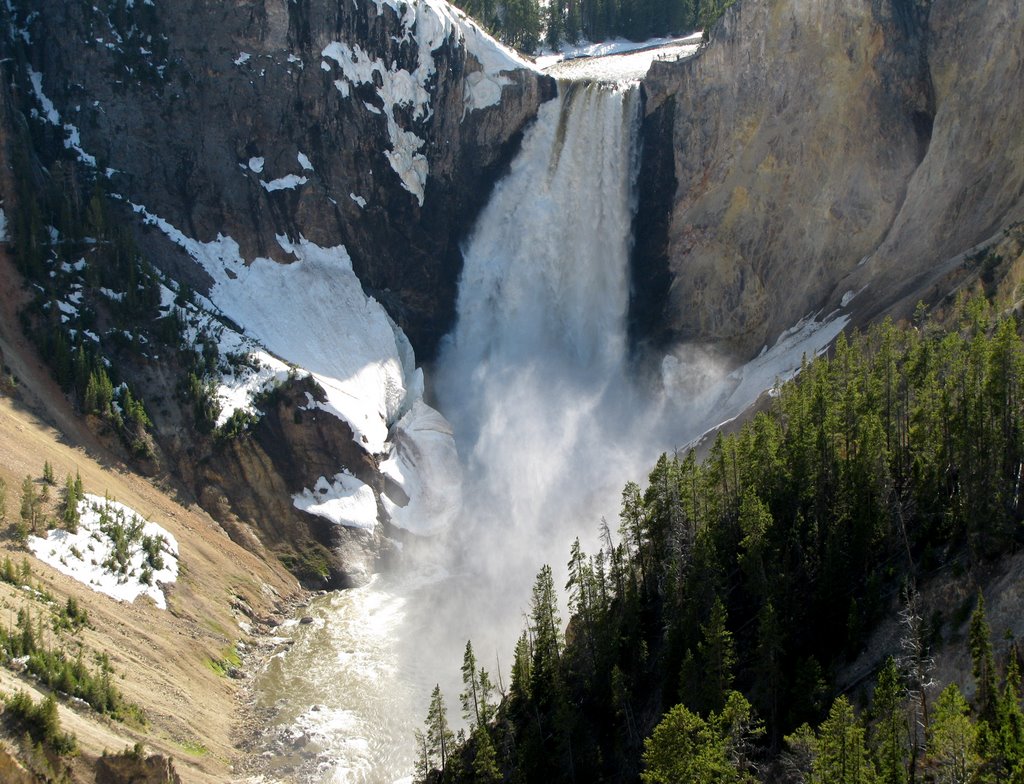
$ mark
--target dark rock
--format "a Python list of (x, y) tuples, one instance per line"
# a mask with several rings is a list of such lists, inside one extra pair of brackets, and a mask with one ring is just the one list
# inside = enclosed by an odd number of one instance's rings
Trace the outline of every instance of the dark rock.
[[(468, 77), (482, 66), (451, 36), (433, 54), (436, 73), (427, 83), (429, 109), (425, 117), (397, 108), (396, 123), (421, 138), (429, 172), (423, 204), (406, 189), (385, 155), (393, 146), (374, 88), (355, 84), (346, 98), (334, 84), (340, 72), (321, 51), (340, 40), (391, 68), (415, 72), (421, 61), (416, 42), (405, 39), (402, 18), (389, 4), (346, 0), (248, 0), (244, 2), (138, 3), (122, 15), (111, 6), (43, 1), (31, 26), (33, 66), (43, 74), (44, 89), (63, 115), (79, 127), (84, 148), (114, 170), (113, 188), (201, 242), (223, 234), (236, 239), (246, 260), (261, 256), (287, 263), (291, 258), (275, 237), (306, 238), (326, 248), (344, 244), (364, 287), (381, 301), (410, 338), (421, 360), (427, 360), (452, 321), (461, 256), (459, 244), (503, 169), (508, 165), (540, 103), (554, 96), (554, 81), (529, 70), (510, 71), (498, 104), (467, 112)], [(208, 276), (153, 229), (139, 237), (154, 263), (201, 291), (209, 285)], [(300, 188), (268, 191), (261, 183), (294, 174), (308, 178)], [(248, 167), (249, 158), (264, 158), (260, 174)], [(296, 157), (307, 155), (314, 169), (305, 170)]]

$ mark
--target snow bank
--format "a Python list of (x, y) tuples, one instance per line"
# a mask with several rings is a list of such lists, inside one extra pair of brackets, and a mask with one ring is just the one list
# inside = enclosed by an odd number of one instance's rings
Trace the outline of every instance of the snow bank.
[[(388, 456), (382, 468), (411, 498), (405, 508), (386, 496), (382, 500), (397, 525), (420, 534), (441, 529), (453, 520), (461, 500), (459, 465), (452, 430), (443, 416), (422, 402), (423, 378), (408, 339), (377, 301), (365, 294), (343, 246), (324, 249), (302, 238), (294, 243), (279, 235), (278, 243), (297, 260), (287, 265), (260, 257), (247, 265), (240, 256), (237, 242), (221, 235), (206, 244), (190, 238), (164, 220), (133, 204), (132, 208), (146, 223), (157, 226), (199, 263), (214, 281), (206, 304), (243, 328), (242, 336), (190, 305), (186, 311), (186, 339), (196, 343), (204, 333), (217, 339), (221, 356), (244, 356), (246, 361), (221, 370), (222, 378), (216, 394), (223, 407), (217, 424), (223, 424), (235, 409), (252, 410), (252, 395), (280, 383), (288, 374), (311, 375), (325, 393), (324, 401), (309, 399), (308, 407), (321, 409), (348, 422), (356, 441), (369, 453)], [(295, 506), (343, 525), (372, 528), (378, 518), (374, 491), (343, 473), (293, 497)], [(174, 307), (175, 293), (164, 287), (162, 311)]]
[(358, 443), (371, 453), (385, 453), (388, 429), (422, 393), (422, 373), (409, 366), (407, 340), (393, 324), (381, 305), (364, 293), (344, 247), (322, 248), (302, 238), (294, 244), (280, 237), (283, 247), (298, 257), (296, 262), (285, 265), (261, 257), (246, 266), (233, 239), (221, 235), (206, 244), (187, 237), (167, 222), (134, 205), (146, 222), (157, 226), (199, 262), (215, 281), (209, 295), (214, 305), (270, 353), (309, 372), (326, 393), (326, 402), (316, 405), (350, 423)]
[(33, 536), (28, 537), (28, 546), (37, 558), (95, 591), (105, 594), (119, 601), (132, 602), (140, 595), (149, 596), (159, 609), (166, 609), (166, 598), (160, 584), (175, 583), (178, 573), (178, 546), (174, 536), (157, 524), (147, 521), (126, 505), (87, 493), (78, 506), (80, 520), (76, 534), (58, 529), (49, 531), (45, 538)]
[(584, 43), (574, 47), (568, 47), (562, 52), (542, 55), (537, 58), (537, 65), (552, 75), (561, 78), (609, 81), (623, 81), (640, 79), (646, 74), (654, 60), (675, 60), (692, 55), (701, 47), (702, 33), (698, 32), (682, 38), (661, 38), (640, 42), (629, 42), (621, 39), (597, 44)]
[(304, 184), (308, 181), (306, 177), (295, 174), (288, 174), (289, 175), (269, 181), (260, 180), (263, 188), (270, 192), (287, 189), (294, 189)]
[(170, 313), (172, 308), (177, 308), (184, 324), (183, 337), (186, 343), (201, 348), (203, 340), (212, 340), (216, 343), (221, 360), (218, 369), (219, 377), (214, 394), (220, 407), (216, 425), (220, 428), (238, 409), (255, 415), (254, 397), (284, 382), (290, 374), (308, 375), (266, 352), (260, 344), (227, 327), (210, 314), (216, 307), (199, 295), (193, 295), (200, 305), (187, 304), (179, 308), (175, 303), (176, 293), (166, 286), (161, 286), (161, 312)]
[(377, 522), (377, 502), (372, 489), (357, 478), (346, 472), (335, 474), (332, 482), (321, 476), (312, 490), (306, 489), (292, 496), (294, 506), (303, 511), (329, 520), (337, 525), (372, 530)]

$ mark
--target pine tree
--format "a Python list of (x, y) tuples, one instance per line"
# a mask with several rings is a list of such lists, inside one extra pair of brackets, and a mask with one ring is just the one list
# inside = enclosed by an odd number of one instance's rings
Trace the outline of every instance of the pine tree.
[(873, 702), (875, 722), (871, 740), (878, 768), (880, 784), (904, 784), (908, 779), (908, 758), (909, 736), (905, 706), (905, 690), (900, 681), (900, 675), (894, 658), (889, 656), (880, 672), (875, 689)]
[(44, 462), (43, 473), (43, 481), (48, 485), (55, 485), (56, 483), (54, 471), (51, 464), (48, 460)]
[(428, 764), (444, 773), (449, 763), (450, 756), (453, 752), (455, 739), (448, 723), (446, 707), (439, 685), (435, 685), (431, 695), (427, 716), (425, 722), (426, 729), (425, 740), (427, 752), (426, 757)]
[(828, 716), (819, 729), (817, 754), (813, 766), (813, 784), (870, 784), (875, 781), (874, 769), (865, 747), (863, 727), (845, 696), (840, 696), (834, 702)]
[(998, 760), (999, 776), (1001, 780), (1020, 782), (1024, 773), (1024, 712), (1021, 707), (1021, 673), (1016, 651), (1011, 649), (1003, 690), (1000, 696), (997, 712), (996, 737), (996, 745), (1000, 759)]
[(928, 754), (934, 769), (936, 784), (967, 784), (972, 781), (981, 764), (981, 760), (977, 750), (978, 728), (969, 718), (969, 708), (958, 687), (951, 683), (940, 695), (934, 706), (928, 741)]
[(481, 666), (477, 675), (480, 723), (485, 726), (492, 720), (495, 710), (495, 706), (492, 699), (495, 689), (494, 685), (487, 670)]
[(977, 603), (969, 624), (968, 642), (972, 660), (972, 670), (976, 684), (976, 693), (975, 698), (981, 718), (990, 722), (994, 720), (998, 698), (995, 664), (991, 640), (991, 633), (985, 614), (985, 605), (983, 595), (979, 589)]
[(79, 516), (78, 505), (80, 498), (76, 490), (76, 483), (69, 473), (66, 478), (63, 499), (64, 506), (62, 514), (62, 519), (64, 524), (64, 528), (71, 533), (76, 533), (79, 520)]
[(482, 716), (480, 706), (481, 700), (479, 678), (476, 659), (472, 648), (471, 641), (467, 641), (465, 649), (462, 669), (463, 691), (459, 694), (463, 717), (470, 726), (481, 726), (484, 720)]
[(502, 780), (501, 770), (498, 766), (496, 752), (488, 730), (483, 726), (479, 726), (474, 731), (472, 737), (475, 744), (475, 754), (473, 764), (474, 781), (478, 784), (499, 784)]
[(517, 641), (514, 651), (509, 693), (510, 700), (513, 704), (529, 702), (531, 695), (531, 666), (532, 656), (527, 631), (523, 630)]
[(20, 515), (21, 523), (23, 527), (19, 529), (19, 538), (24, 538), (21, 534), (23, 530), (26, 536), (28, 532), (37, 533), (41, 518), (40, 501), (31, 476), (26, 476), (22, 484)]
[(735, 771), (728, 764), (722, 739), (709, 723), (680, 703), (672, 708), (662, 719), (651, 736), (645, 740), (643, 756), (644, 770), (640, 776), (644, 784), (680, 784), (684, 782), (698, 784), (736, 781)]
[(540, 681), (542, 687), (550, 685), (550, 681), (556, 674), (560, 653), (561, 622), (558, 611), (551, 567), (545, 564), (538, 573), (533, 589), (531, 604), (531, 628), (533, 636), (533, 649), (532, 672), (535, 688)]
[(724, 705), (734, 677), (733, 669), (736, 663), (733, 636), (726, 626), (727, 620), (726, 609), (720, 598), (716, 597), (708, 623), (702, 627), (703, 640), (698, 644), (697, 655), (703, 677), (703, 704), (706, 710), (720, 711)]

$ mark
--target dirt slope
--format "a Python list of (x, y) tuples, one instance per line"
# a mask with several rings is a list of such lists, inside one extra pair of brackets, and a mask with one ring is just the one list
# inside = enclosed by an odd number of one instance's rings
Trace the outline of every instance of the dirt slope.
[[(105, 750), (117, 752), (141, 740), (148, 750), (174, 756), (177, 770), (186, 782), (221, 782), (230, 779), (239, 682), (218, 674), (209, 662), (224, 658), (236, 641), (249, 639), (243, 628), (253, 631), (299, 589), (296, 582), (278, 563), (267, 563), (232, 543), (222, 529), (194, 503), (183, 503), (127, 469), (101, 445), (77, 417), (21, 335), (15, 317), (20, 293), (7, 285), (0, 294), (0, 348), (6, 368), (3, 377), (16, 376), (14, 387), (5, 382), (0, 393), (0, 477), (7, 485), (5, 519), (0, 520), (0, 561), (9, 556), (16, 564), (27, 558), (34, 582), (60, 605), (73, 596), (88, 612), (91, 627), (60, 640), (47, 630), (46, 645), (64, 644), (73, 655), (80, 641), (88, 663), (95, 653), (108, 653), (115, 672), (115, 682), (129, 701), (143, 707), (147, 725), (136, 729), (98, 718), (88, 710), (61, 705), (61, 722), (78, 736), (82, 754), (75, 763), (76, 775), (91, 783), (91, 761)], [(27, 475), (40, 480), (45, 462), (50, 462), (60, 483), (67, 474), (80, 473), (86, 492), (106, 495), (129, 506), (170, 531), (179, 543), (181, 569), (178, 582), (167, 590), (168, 611), (141, 599), (132, 605), (117, 602), (42, 564), (12, 538), (18, 515), (21, 483)], [(12, 626), (20, 608), (29, 608), (34, 618), (51, 616), (47, 605), (23, 589), (0, 582), (0, 622)], [(33, 688), (29, 680), (0, 668), (0, 690)], [(7, 258), (0, 258), (4, 280), (13, 280)]]

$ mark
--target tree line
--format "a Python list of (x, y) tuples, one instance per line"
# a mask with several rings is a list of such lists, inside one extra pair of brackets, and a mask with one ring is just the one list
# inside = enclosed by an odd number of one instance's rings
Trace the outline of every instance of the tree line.
[[(927, 576), (965, 575), (1021, 545), (1024, 345), (1015, 316), (994, 316), (986, 300), (962, 301), (952, 328), (930, 322), (922, 311), (903, 329), (888, 321), (856, 336), (838, 338), (832, 356), (804, 363), (798, 378), (778, 388), (770, 405), (734, 434), (717, 436), (701, 461), (694, 450), (660, 457), (643, 488), (630, 481), (623, 490), (618, 531), (602, 521), (600, 551), (588, 556), (576, 541), (568, 561), (569, 620), (563, 635), (550, 567), (543, 567), (534, 586), (529, 621), (516, 646), (509, 688), (462, 743), (445, 742), (444, 760), (430, 756), (419, 772), (423, 781), (662, 781), (941, 781), (939, 739), (959, 732), (977, 773), (1002, 781), (1020, 766), (1020, 681), (1017, 644), (1002, 640), (995, 655), (979, 601), (969, 635), (979, 686), (969, 707), (956, 686), (936, 697), (930, 669), (934, 647), (966, 624), (972, 605), (925, 612), (915, 587)], [(895, 607), (902, 607), (900, 654), (878, 672), (873, 711), (891, 705), (887, 731), (876, 715), (836, 696), (836, 673), (861, 652), (872, 628)], [(692, 748), (707, 769), (699, 776), (659, 773), (679, 760), (659, 755), (658, 727), (672, 749)], [(857, 773), (832, 773), (835, 743), (855, 751)], [(881, 757), (881, 732), (898, 733)], [(868, 689), (850, 696), (869, 704)], [(488, 775), (473, 772), (479, 755)]]
[(688, 33), (698, 29), (708, 29), (734, 0), (551, 0), (544, 6), (537, 0), (460, 0), (455, 4), (478, 21), (485, 29), (504, 43), (529, 54), (535, 53), (542, 44), (555, 51), (584, 40), (594, 42), (620, 37), (635, 41)]

